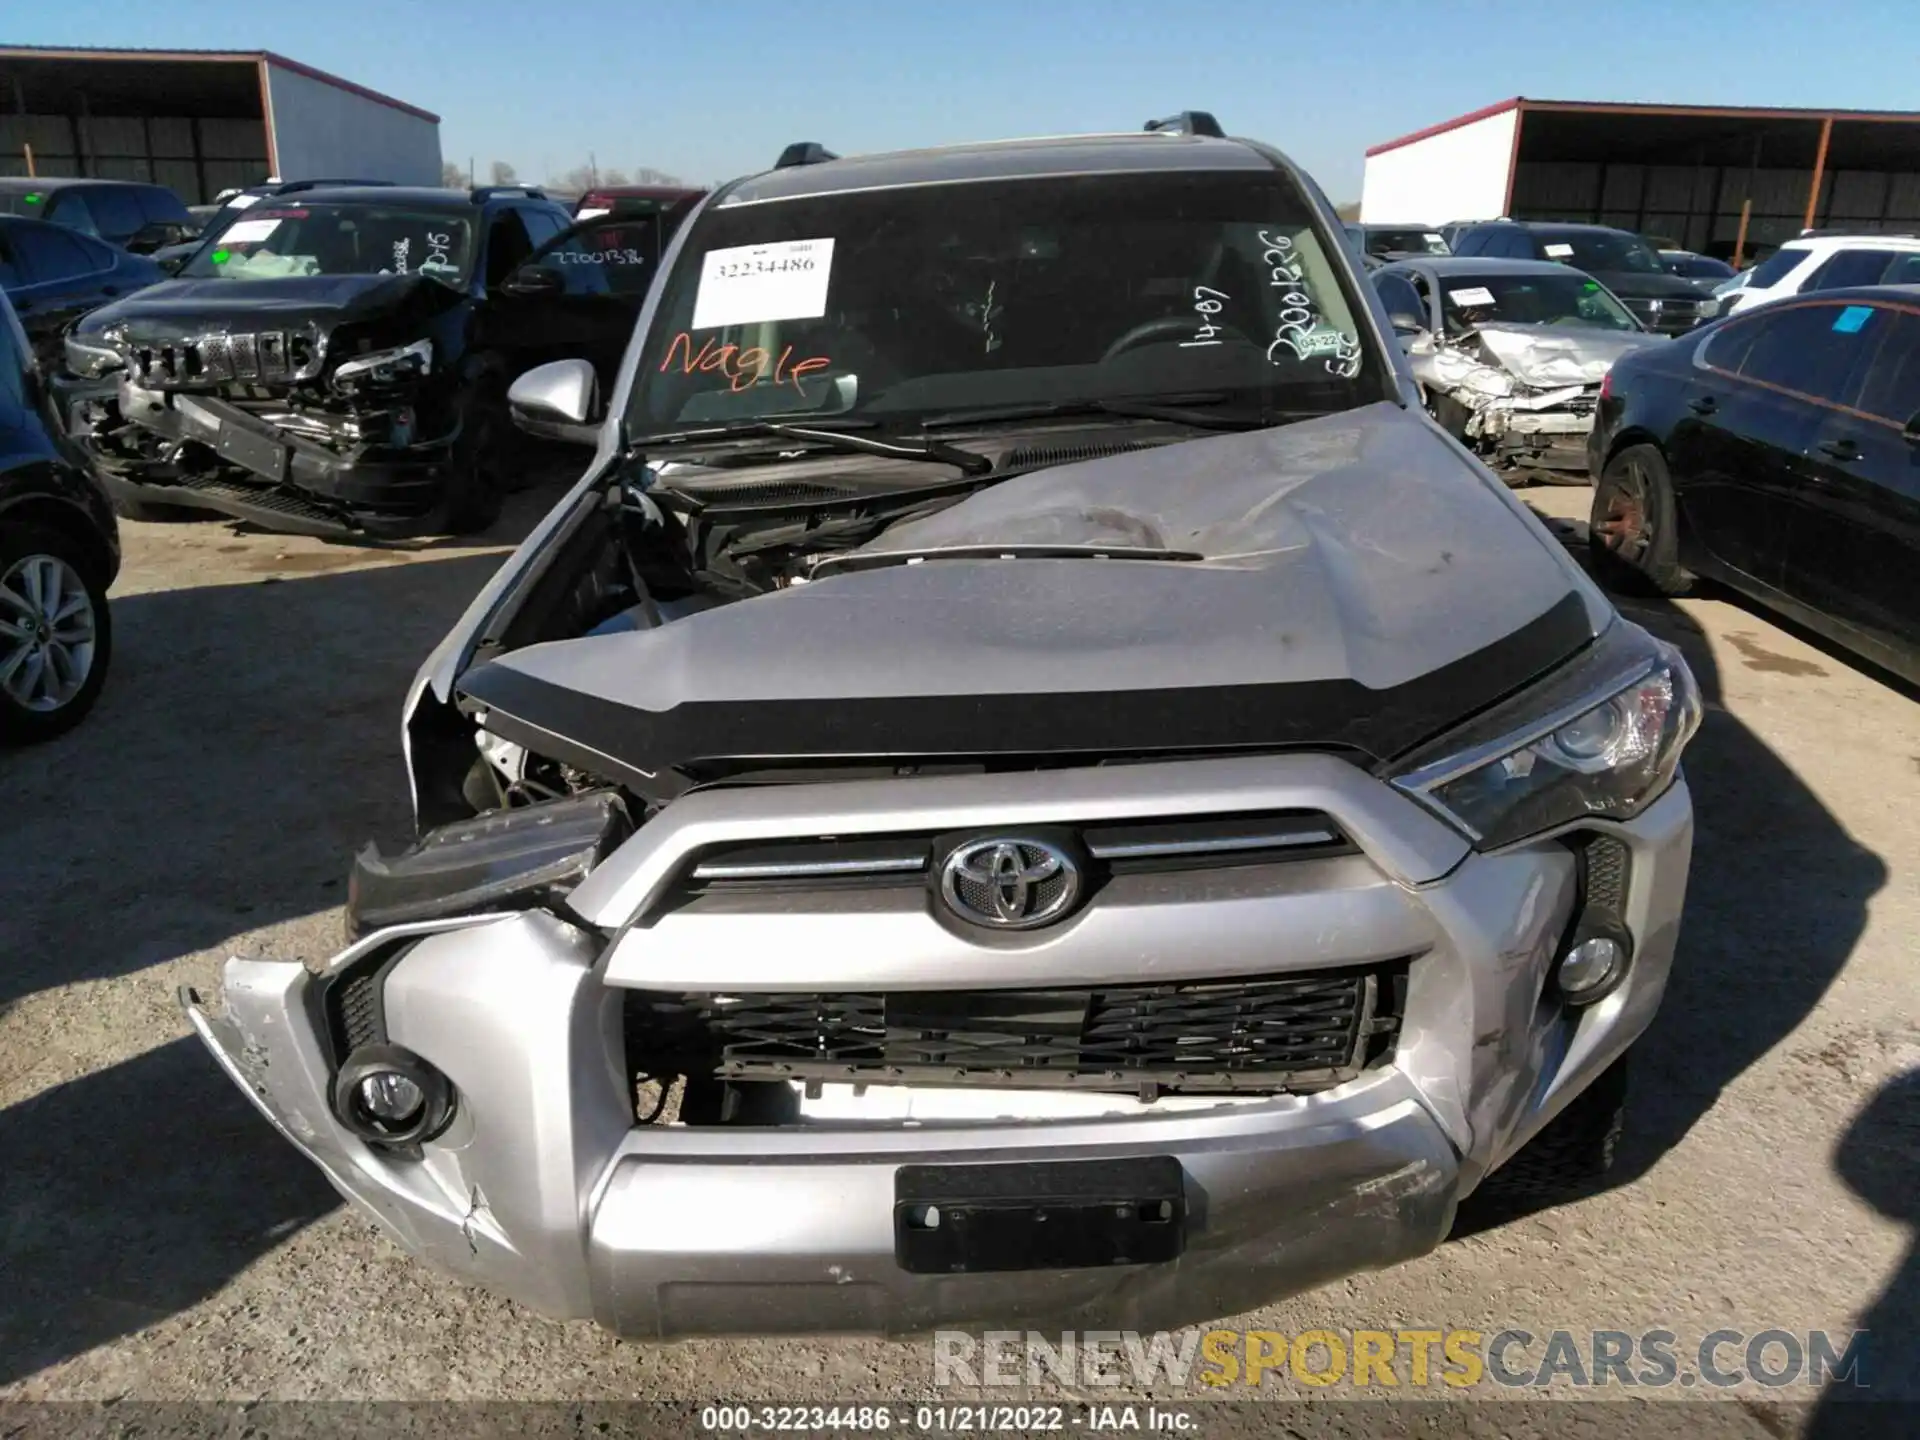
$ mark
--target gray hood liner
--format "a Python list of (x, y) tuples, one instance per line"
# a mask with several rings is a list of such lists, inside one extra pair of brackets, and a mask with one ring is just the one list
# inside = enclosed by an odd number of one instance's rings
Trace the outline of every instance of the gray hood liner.
[(1211, 438), (1042, 471), (1006, 481), (925, 520), (895, 525), (868, 548), (882, 552), (977, 544), (1118, 544), (1198, 551), (1206, 562), (1069, 559), (956, 560), (855, 571), (690, 615), (657, 629), (546, 643), (516, 651), (494, 663), (625, 705), (659, 712), (689, 702), (1128, 690), (1350, 678), (1371, 689), (1389, 688), (1482, 647), (1539, 616), (1570, 592), (1572, 566), (1545, 534), (1526, 525), (1425, 421), (1386, 403), (1277, 429)]

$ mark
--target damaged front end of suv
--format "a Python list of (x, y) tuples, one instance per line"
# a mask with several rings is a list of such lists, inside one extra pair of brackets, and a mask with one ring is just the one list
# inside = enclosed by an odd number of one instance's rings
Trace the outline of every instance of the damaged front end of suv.
[(125, 513), (137, 518), (173, 507), (209, 510), (284, 530), (324, 535), (416, 533), (444, 522), (463, 481), (462, 428), (471, 424), (469, 378), (462, 370), (470, 305), (464, 286), (468, 225), (427, 211), (368, 210), (323, 198), (291, 208), (257, 207), (169, 281), (90, 314), (66, 337), (66, 374), (57, 381), (68, 427)]
[[(1679, 762), (1700, 705), (1680, 656), (1621, 619), (1515, 500), (1411, 403), (1412, 386), (1312, 184), (1267, 148), (1194, 132), (803, 163), (722, 187), (680, 230), (613, 397), (595, 465), (482, 592), (415, 681), (405, 725), (420, 837), (401, 853), (362, 852), (350, 883), (351, 946), (324, 964), (232, 959), (217, 1009), (185, 995), (190, 1021), (227, 1073), (345, 1195), (414, 1255), (539, 1309), (640, 1336), (797, 1330), (914, 1332), (975, 1321), (1170, 1327), (1233, 1312), (1439, 1244), (1463, 1196), (1526, 1169), (1530, 1141), (1551, 1129), (1559, 1184), (1604, 1163), (1625, 1053), (1660, 1003), (1680, 921), (1692, 820)], [(529, 420), (580, 422), (587, 389), (552, 370), (515, 388)]]

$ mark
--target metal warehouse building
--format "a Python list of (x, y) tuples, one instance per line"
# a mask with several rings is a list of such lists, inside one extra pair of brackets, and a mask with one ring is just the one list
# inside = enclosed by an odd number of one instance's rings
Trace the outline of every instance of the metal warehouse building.
[(440, 183), (441, 158), (437, 115), (269, 52), (141, 51), (0, 47), (0, 175), (77, 176), (155, 181), (168, 186), (190, 204), (209, 202), (224, 188), (256, 184), (267, 178), (361, 178), (430, 185)]
[(1367, 222), (1433, 224), (1499, 217), (1591, 221), (1673, 238), (1689, 249), (1724, 255), (1774, 246), (1805, 228), (1920, 231), (1920, 113), (1651, 105), (1536, 100), (1516, 97), (1367, 150), (1360, 217)]

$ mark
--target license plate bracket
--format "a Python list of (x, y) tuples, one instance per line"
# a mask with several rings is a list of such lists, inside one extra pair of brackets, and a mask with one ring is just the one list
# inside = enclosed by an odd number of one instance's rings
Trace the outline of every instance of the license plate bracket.
[(897, 1262), (909, 1273), (926, 1274), (1075, 1269), (1163, 1263), (1177, 1259), (1184, 1249), (1186, 1210), (1183, 1167), (1171, 1156), (1106, 1160), (903, 1166), (896, 1172), (894, 1219)]
[(222, 424), (215, 449), (223, 457), (255, 474), (276, 482), (285, 481), (289, 454), (286, 446), (231, 424)]

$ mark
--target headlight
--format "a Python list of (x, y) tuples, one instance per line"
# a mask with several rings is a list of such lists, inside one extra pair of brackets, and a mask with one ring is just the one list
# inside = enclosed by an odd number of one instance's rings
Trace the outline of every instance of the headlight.
[(433, 348), (431, 340), (421, 340), (406, 346), (364, 353), (341, 363), (333, 372), (330, 383), (338, 390), (351, 390), (366, 386), (384, 386), (418, 378), (428, 373), (432, 366)]
[(69, 372), (82, 378), (95, 379), (124, 365), (124, 357), (108, 344), (86, 341), (69, 334), (64, 341), (65, 364)]
[(1697, 685), (1679, 651), (1619, 619), (1584, 654), (1518, 696), (1415, 755), (1391, 782), (1440, 814), (1485, 849), (1495, 848), (1583, 817), (1629, 818), (1663, 793), (1677, 771), (1682, 751), (1700, 724), (1701, 704)]

